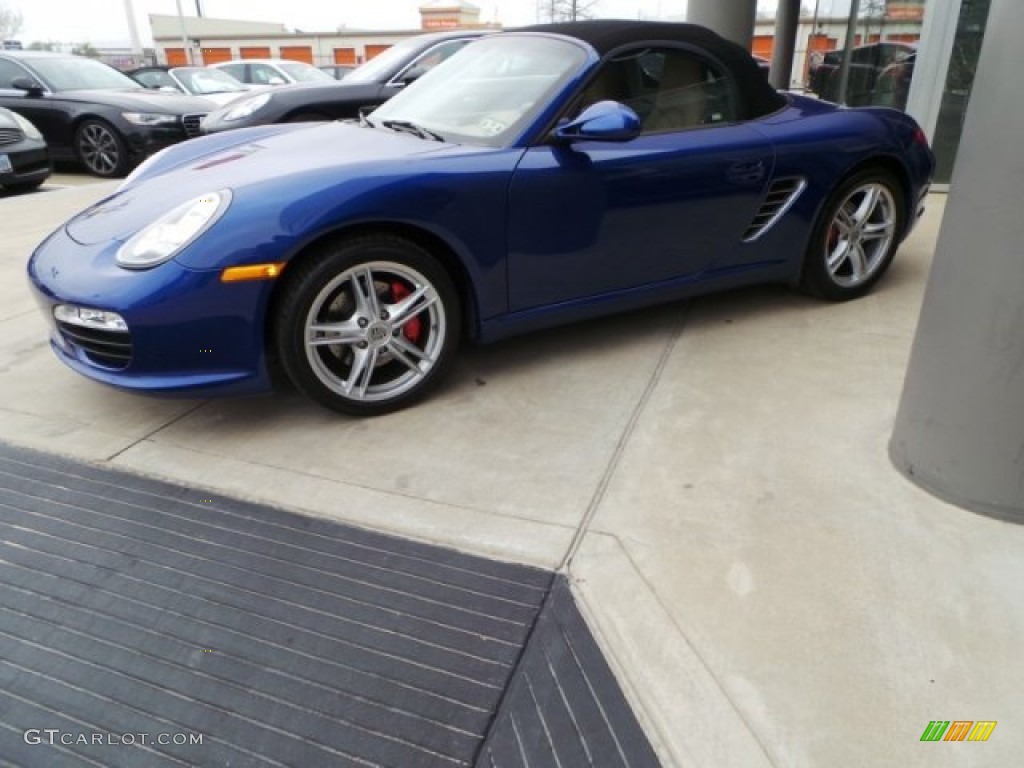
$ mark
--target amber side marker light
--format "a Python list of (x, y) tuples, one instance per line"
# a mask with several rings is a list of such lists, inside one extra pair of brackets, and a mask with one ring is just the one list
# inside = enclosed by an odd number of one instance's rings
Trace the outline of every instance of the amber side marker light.
[(224, 269), (221, 275), (221, 281), (226, 283), (259, 280), (273, 279), (279, 276), (284, 269), (285, 263), (271, 263), (267, 264), (261, 264), (232, 267)]

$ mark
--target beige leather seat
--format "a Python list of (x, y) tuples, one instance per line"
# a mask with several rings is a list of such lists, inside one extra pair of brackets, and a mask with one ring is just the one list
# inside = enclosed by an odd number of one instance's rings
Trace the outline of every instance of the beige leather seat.
[(596, 78), (584, 89), (580, 103), (580, 111), (591, 105), (600, 101), (609, 100), (623, 102), (628, 98), (628, 81), (625, 69), (621, 62), (612, 61), (604, 65), (598, 72)]
[(707, 105), (705, 88), (706, 82), (705, 65), (696, 59), (680, 54), (670, 54), (666, 57), (653, 109), (646, 119), (644, 126), (645, 131), (666, 131), (679, 130), (700, 125), (705, 122)]

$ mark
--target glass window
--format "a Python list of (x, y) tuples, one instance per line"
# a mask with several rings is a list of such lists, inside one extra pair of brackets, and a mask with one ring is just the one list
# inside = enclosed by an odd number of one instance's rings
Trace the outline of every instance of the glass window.
[(470, 39), (462, 39), (445, 42), (430, 49), (419, 56), (398, 76), (400, 78), (417, 69), (417, 77), (432, 69), (468, 43)]
[(935, 182), (947, 183), (951, 180), (954, 163), (963, 129), (963, 124), (977, 66), (990, 6), (990, 0), (963, 0), (961, 7), (945, 84), (932, 144), (937, 160)]
[(114, 68), (95, 60), (83, 57), (50, 57), (33, 59), (31, 66), (54, 91), (89, 89), (108, 90), (132, 88), (139, 89), (142, 85)]
[(689, 51), (671, 48), (645, 49), (618, 56), (603, 64), (581, 94), (578, 111), (593, 103), (603, 100), (617, 101), (631, 107), (640, 118), (643, 132), (649, 133), (682, 130), (701, 126), (735, 121), (738, 115), (733, 84), (725, 73)]
[(414, 86), (402, 91), (373, 112), (369, 118), (377, 127), (392, 121), (411, 123), (436, 133), (449, 141), (488, 146), (505, 146), (515, 140), (583, 66), (587, 58), (583, 48), (568, 41), (540, 36), (511, 34), (487, 37), (468, 45), (419, 79)]
[[(29, 77), (28, 72), (14, 62), (6, 59), (0, 59), (0, 88), (7, 89), (13, 89), (12, 81), (19, 77)], [(36, 78), (29, 78), (34, 80)]]
[(132, 77), (148, 88), (155, 88), (168, 87), (177, 90), (181, 90), (169, 74), (160, 70), (151, 70), (134, 74)]
[(250, 82), (265, 85), (279, 85), (287, 82), (284, 76), (274, 68), (268, 65), (261, 63), (250, 63)]
[(252, 82), (251, 79), (247, 79), (246, 72), (246, 63), (238, 63), (236, 64), (229, 64), (217, 68), (224, 71), (229, 75), (242, 82)]
[(330, 75), (311, 65), (303, 62), (293, 61), (281, 62), (279, 65), (280, 69), (296, 82), (329, 82), (333, 79)]

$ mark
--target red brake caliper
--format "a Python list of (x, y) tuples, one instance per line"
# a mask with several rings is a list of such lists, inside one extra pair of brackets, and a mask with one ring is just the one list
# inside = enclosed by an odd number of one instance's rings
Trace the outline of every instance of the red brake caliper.
[[(414, 344), (419, 344), (420, 339), (422, 332), (422, 320), (418, 317), (414, 317), (407, 322), (403, 329), (403, 334), (408, 340)], [(412, 292), (404, 283), (393, 281), (391, 287), (393, 301), (396, 303), (409, 296)]]

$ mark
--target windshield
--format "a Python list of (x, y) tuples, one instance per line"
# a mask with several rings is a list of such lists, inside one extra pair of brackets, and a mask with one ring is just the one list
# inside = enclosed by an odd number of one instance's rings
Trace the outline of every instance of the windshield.
[(111, 67), (98, 61), (84, 57), (52, 58), (34, 58), (27, 62), (54, 91), (87, 89), (109, 90), (114, 89), (143, 89), (141, 84)]
[(424, 47), (423, 40), (415, 37), (405, 40), (390, 47), (346, 75), (345, 80), (346, 84), (355, 83), (363, 83), (382, 82), (388, 78), (392, 72), (398, 69), (419, 50)]
[(410, 123), (440, 135), (447, 141), (492, 146), (503, 146), (513, 141), (550, 102), (552, 98), (586, 63), (586, 54), (583, 48), (567, 41), (547, 37), (509, 34), (484, 38), (467, 46), (391, 99), (372, 113), (369, 118), (376, 126), (392, 120)]
[(302, 62), (288, 61), (279, 63), (278, 67), (297, 82), (321, 82), (325, 81), (332, 82), (334, 78), (313, 66)]
[(200, 67), (184, 67), (170, 70), (190, 93), (200, 95), (229, 92), (242, 92), (248, 90), (244, 85), (228, 74), (220, 70)]

